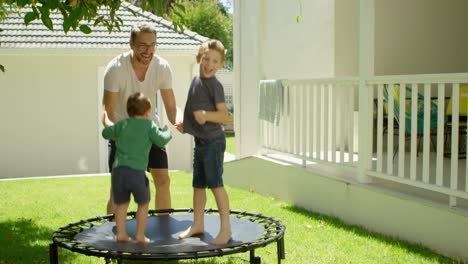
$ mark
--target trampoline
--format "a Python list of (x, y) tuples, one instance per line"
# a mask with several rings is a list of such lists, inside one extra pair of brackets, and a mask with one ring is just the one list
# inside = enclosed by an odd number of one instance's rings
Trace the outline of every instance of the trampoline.
[[(113, 215), (100, 216), (72, 223), (58, 229), (53, 235), (53, 243), (49, 244), (50, 263), (58, 263), (59, 259), (58, 252), (58, 247), (89, 256), (105, 258), (107, 264), (113, 259), (120, 263), (124, 260), (169, 260), (194, 259), (228, 255), (250, 251), (250, 263), (261, 263), (261, 258), (255, 255), (255, 249), (262, 247), (273, 242), (277, 242), (277, 258), (279, 263), (285, 258), (284, 243), (285, 226), (277, 219), (260, 214), (242, 211), (230, 211), (230, 217), (232, 232), (232, 238), (229, 243), (221, 246), (210, 245), (210, 241), (215, 237), (219, 229), (219, 215), (217, 209), (205, 209), (205, 233), (182, 240), (178, 239), (178, 234), (184, 231), (193, 223), (193, 209), (169, 209), (165, 210), (149, 210), (148, 219), (145, 235), (152, 240), (147, 244), (140, 244), (135, 242), (121, 243), (116, 242), (116, 231), (115, 222), (112, 222)], [(129, 236), (134, 237), (136, 230), (135, 212), (129, 212), (127, 216), (126, 228)]]

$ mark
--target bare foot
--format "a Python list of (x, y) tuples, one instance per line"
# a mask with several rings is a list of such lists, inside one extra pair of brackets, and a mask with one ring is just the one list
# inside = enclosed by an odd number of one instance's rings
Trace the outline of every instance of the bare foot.
[(146, 244), (151, 242), (151, 240), (145, 236), (141, 237), (143, 238), (137, 237), (136, 236), (137, 243)]
[(211, 244), (214, 245), (223, 245), (228, 243), (231, 239), (231, 231), (229, 230), (221, 230), (215, 239), (211, 241)]
[(130, 242), (132, 240), (131, 237), (130, 237), (127, 235), (118, 235), (117, 238), (117, 242)]
[(183, 239), (194, 236), (195, 235), (204, 233), (204, 228), (196, 227), (192, 225), (186, 230), (180, 234), (178, 235), (179, 239)]

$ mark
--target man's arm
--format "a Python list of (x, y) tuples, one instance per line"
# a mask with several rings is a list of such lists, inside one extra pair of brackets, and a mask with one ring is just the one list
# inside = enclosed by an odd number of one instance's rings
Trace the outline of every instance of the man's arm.
[(233, 120), (232, 116), (228, 114), (227, 107), (225, 103), (224, 102), (222, 103), (217, 103), (216, 106), (217, 110), (215, 111), (208, 111), (202, 110), (194, 111), (194, 116), (197, 122), (201, 125), (205, 124), (206, 122), (210, 122), (222, 124), (226, 125), (228, 124), (232, 124)]
[(118, 93), (116, 92), (112, 92), (105, 90), (104, 89), (103, 103), (104, 109), (107, 113), (108, 119), (114, 123), (115, 123), (115, 111), (117, 100)]
[(178, 126), (178, 125), (182, 124), (183, 118), (183, 112), (177, 107), (175, 97), (172, 89), (160, 89), (160, 93), (164, 104), (168, 119), (169, 120), (171, 124)]

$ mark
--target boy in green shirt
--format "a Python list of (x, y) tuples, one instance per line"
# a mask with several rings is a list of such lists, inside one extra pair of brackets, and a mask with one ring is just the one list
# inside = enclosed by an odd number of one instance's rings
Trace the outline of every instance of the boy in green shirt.
[(143, 234), (146, 227), (150, 193), (146, 172), (148, 161), (148, 155), (152, 144), (162, 147), (168, 143), (172, 137), (171, 133), (167, 129), (167, 125), (162, 131), (151, 119), (151, 101), (141, 91), (133, 94), (128, 98), (127, 105), (127, 111), (129, 118), (121, 120), (114, 124), (108, 117), (106, 111), (103, 111), (102, 118), (102, 122), (105, 127), (102, 132), (102, 136), (106, 139), (116, 141), (117, 151), (111, 174), (111, 185), (115, 206), (115, 218), (117, 230), (117, 242), (127, 242), (131, 240), (126, 231), (126, 219), (130, 199), (132, 193), (138, 206), (136, 214), (137, 226), (135, 238), (139, 243), (147, 243), (151, 241)]

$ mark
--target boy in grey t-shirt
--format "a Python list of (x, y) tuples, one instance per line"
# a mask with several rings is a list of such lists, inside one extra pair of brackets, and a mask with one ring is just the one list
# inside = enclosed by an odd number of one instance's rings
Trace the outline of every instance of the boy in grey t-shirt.
[(188, 133), (194, 136), (195, 142), (193, 168), (193, 180), (192, 184), (194, 191), (194, 216), (193, 225), (179, 235), (180, 239), (187, 238), (204, 232), (204, 210), (206, 203), (206, 188), (210, 188), (214, 195), (220, 216), (221, 224), (219, 233), (211, 242), (211, 244), (220, 245), (228, 243), (231, 238), (231, 228), (229, 216), (229, 201), (228, 196), (224, 188), (222, 179), (224, 155), (226, 141), (222, 125), (232, 123), (232, 117), (228, 114), (225, 102), (223, 86), (215, 77), (215, 73), (224, 66), (224, 46), (219, 40), (209, 40), (201, 44), (197, 57), (200, 69), (200, 75), (193, 78), (189, 91), (184, 112), (184, 133)]

